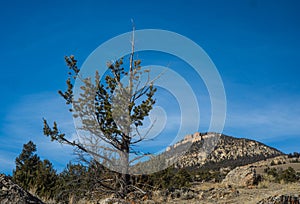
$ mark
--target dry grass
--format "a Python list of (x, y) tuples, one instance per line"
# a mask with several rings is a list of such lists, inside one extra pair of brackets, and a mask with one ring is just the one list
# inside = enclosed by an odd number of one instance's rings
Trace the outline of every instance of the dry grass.
[[(256, 167), (256, 171), (258, 174), (262, 174), (264, 173), (264, 169), (268, 167), (273, 168), (280, 168), (284, 170), (288, 168), (288, 167), (292, 167), (296, 172), (300, 172), (300, 162), (298, 163), (293, 163), (292, 161), (296, 158), (287, 158), (287, 156), (279, 156), (279, 157), (267, 159), (266, 161), (260, 161), (256, 163), (252, 164), (258, 167)], [(286, 163), (282, 164), (270, 165), (273, 160), (277, 160)], [(298, 160), (300, 161), (300, 158)]]
[[(300, 172), (300, 163), (290, 163), (286, 164), (281, 164), (272, 166), (268, 165), (268, 167), (280, 169), (280, 168), (284, 170), (288, 168), (288, 167), (292, 167), (296, 172)], [(263, 167), (258, 167), (257, 166), (256, 171), (258, 174), (262, 174), (264, 173), (264, 169), (267, 168), (267, 167), (267, 166), (261, 166)]]
[(266, 189), (270, 187), (271, 184), (272, 186), (272, 183), (268, 180), (264, 180), (258, 184), (257, 188), (260, 189)]
[[(238, 188), (239, 195), (233, 198), (227, 199), (212, 199), (210, 198), (196, 199), (184, 201), (180, 200), (167, 202), (169, 204), (206, 204), (238, 204), (242, 203), (249, 204), (255, 204), (261, 200), (270, 196), (286, 194), (300, 194), (300, 183), (281, 184), (268, 181), (261, 182), (256, 188)], [(207, 190), (213, 188), (218, 188), (223, 186), (219, 184), (209, 183), (204, 183), (194, 188), (196, 189), (201, 190)]]
[(200, 183), (196, 185), (194, 185), (193, 190), (199, 191), (198, 190), (202, 191), (206, 191), (213, 188), (221, 188), (225, 187), (224, 184), (211, 182), (202, 182), (204, 183)]

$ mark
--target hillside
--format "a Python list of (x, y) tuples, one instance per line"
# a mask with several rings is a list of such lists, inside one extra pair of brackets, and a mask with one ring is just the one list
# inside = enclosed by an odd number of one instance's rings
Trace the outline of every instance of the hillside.
[[(213, 133), (199, 134), (201, 133), (196, 133), (193, 135), (184, 139), (192, 138), (193, 143), (191, 147), (187, 153), (180, 157), (175, 166), (179, 168), (184, 167), (198, 167), (200, 166), (212, 168), (227, 167), (233, 167), (240, 166), (252, 163), (281, 155), (283, 155), (282, 152), (257, 141), (243, 138), (237, 138), (221, 134)], [(200, 137), (201, 139), (197, 139)]]
[(133, 172), (138, 169), (144, 169), (151, 171), (163, 169), (173, 164), (175, 168), (180, 169), (178, 168), (198, 169), (199, 167), (204, 168), (217, 169), (225, 167), (229, 167), (231, 168), (248, 164), (282, 155), (284, 155), (282, 152), (257, 141), (243, 138), (237, 138), (217, 133), (210, 132), (208, 133), (200, 133), (198, 132), (191, 135), (187, 135), (183, 140), (167, 148), (165, 152), (153, 158), (149, 161), (138, 164), (132, 168)]

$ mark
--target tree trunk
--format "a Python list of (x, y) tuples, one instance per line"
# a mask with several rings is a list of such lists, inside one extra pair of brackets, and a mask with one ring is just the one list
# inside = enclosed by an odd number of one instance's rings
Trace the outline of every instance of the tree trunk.
[(125, 152), (121, 152), (121, 166), (122, 170), (121, 171), (120, 186), (120, 196), (123, 198), (125, 198), (129, 192), (128, 188), (130, 184), (130, 176), (128, 170), (129, 172), (129, 147), (128, 150), (123, 151)]
[(121, 184), (120, 193), (122, 198), (125, 198), (129, 192), (129, 189), (128, 188), (130, 184), (130, 175), (128, 174), (122, 174), (121, 177)]

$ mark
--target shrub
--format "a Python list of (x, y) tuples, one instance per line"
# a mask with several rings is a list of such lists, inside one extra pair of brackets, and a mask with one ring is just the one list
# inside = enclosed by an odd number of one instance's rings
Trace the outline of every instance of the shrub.
[(283, 180), (285, 182), (296, 182), (298, 180), (296, 172), (292, 167), (287, 167), (289, 168), (281, 172), (282, 173), (278, 175), (279, 182), (281, 180)]
[(299, 175), (300, 173), (298, 173), (291, 167), (289, 167), (285, 170), (273, 168), (269, 168), (269, 167), (265, 169), (264, 170), (264, 171), (266, 174), (265, 180), (272, 181), (274, 181), (278, 183), (284, 183), (295, 182), (299, 180), (300, 180), (300, 176)]

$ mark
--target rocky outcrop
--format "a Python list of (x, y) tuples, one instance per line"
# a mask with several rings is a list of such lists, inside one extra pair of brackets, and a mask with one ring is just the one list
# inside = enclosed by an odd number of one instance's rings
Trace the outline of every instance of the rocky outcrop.
[(222, 183), (228, 186), (241, 187), (245, 187), (252, 186), (258, 183), (258, 181), (259, 177), (256, 174), (255, 168), (251, 166), (243, 166), (241, 167), (237, 167), (228, 173)]
[(279, 195), (271, 196), (260, 201), (256, 204), (300, 204), (300, 194), (298, 195)]
[(13, 183), (9, 177), (2, 174), (0, 174), (0, 204), (43, 204), (43, 202), (26, 191), (16, 184)]

